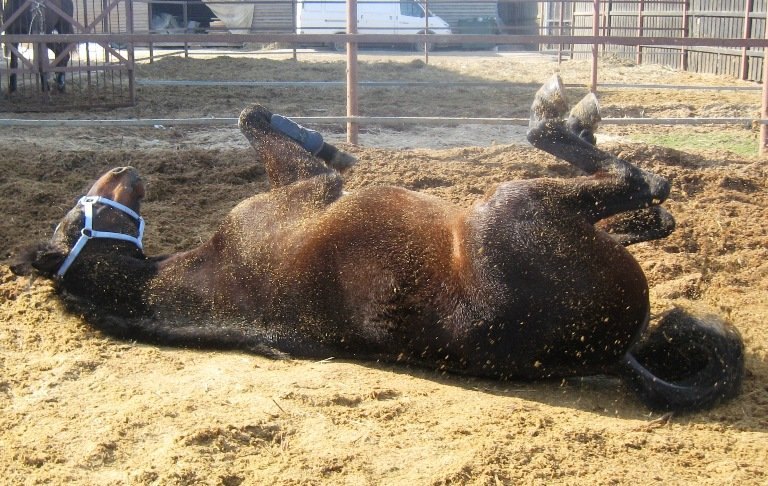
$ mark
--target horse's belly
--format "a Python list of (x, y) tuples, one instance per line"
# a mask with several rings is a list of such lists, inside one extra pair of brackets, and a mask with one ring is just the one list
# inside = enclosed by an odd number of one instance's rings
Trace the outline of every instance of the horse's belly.
[(540, 248), (538, 252), (509, 256), (516, 265), (506, 265), (501, 273), (494, 274), (498, 290), (497, 300), (503, 300), (496, 320), (473, 332), (472, 342), (485, 351), (477, 360), (480, 366), (486, 366), (483, 360), (495, 364), (497, 374), (524, 377), (541, 377), (599, 373), (614, 365), (633, 343), (647, 322), (649, 310), (647, 282), (641, 268), (630, 254), (604, 234), (596, 233), (586, 240), (571, 239), (571, 246), (548, 242), (550, 248)]

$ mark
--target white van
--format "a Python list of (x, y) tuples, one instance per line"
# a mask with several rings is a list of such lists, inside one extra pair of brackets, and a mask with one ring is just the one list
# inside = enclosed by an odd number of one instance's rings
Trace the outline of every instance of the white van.
[[(451, 34), (449, 23), (430, 12), (427, 22), (424, 6), (413, 0), (361, 0), (357, 2), (358, 25), (358, 34), (420, 34), (424, 33), (441, 34)], [(298, 0), (297, 5), (296, 30), (297, 34), (346, 34), (346, 0)], [(333, 45), (339, 50), (343, 50), (345, 46), (344, 42)], [(423, 50), (424, 44), (413, 46)], [(428, 43), (427, 48), (431, 47)]]

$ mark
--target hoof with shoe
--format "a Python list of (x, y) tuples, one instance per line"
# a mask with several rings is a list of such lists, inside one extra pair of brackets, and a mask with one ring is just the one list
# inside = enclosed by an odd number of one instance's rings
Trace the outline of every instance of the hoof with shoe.
[(341, 173), (345, 171), (357, 163), (358, 159), (353, 155), (343, 151), (337, 149), (334, 155), (331, 160), (327, 161), (329, 165)]
[(536, 122), (544, 120), (556, 120), (561, 118), (568, 111), (568, 103), (564, 93), (562, 82), (559, 76), (553, 76), (540, 88), (536, 94), (535, 99), (531, 107), (530, 117), (532, 122)]
[(242, 133), (253, 147), (254, 149), (258, 150), (260, 145), (260, 137), (269, 126), (269, 121), (272, 116), (271, 112), (261, 105), (255, 104), (244, 109), (239, 116), (238, 125)]
[(290, 118), (279, 114), (274, 114), (261, 105), (255, 104), (242, 111), (239, 120), (239, 127), (254, 148), (258, 148), (259, 142), (258, 132), (271, 130), (282, 134), (299, 144), (305, 150), (324, 161), (331, 167), (342, 172), (357, 163), (357, 158), (350, 154), (342, 151), (330, 144), (326, 143), (320, 133), (302, 126)]
[(594, 134), (597, 130), (601, 119), (598, 101), (594, 93), (589, 93), (572, 108), (567, 123), (568, 129), (579, 136), (583, 140), (592, 145), (596, 145), (596, 138)]
[(358, 159), (354, 156), (346, 152), (340, 150), (336, 147), (328, 143), (324, 143), (322, 148), (316, 155), (334, 169), (340, 172), (344, 172), (358, 162)]

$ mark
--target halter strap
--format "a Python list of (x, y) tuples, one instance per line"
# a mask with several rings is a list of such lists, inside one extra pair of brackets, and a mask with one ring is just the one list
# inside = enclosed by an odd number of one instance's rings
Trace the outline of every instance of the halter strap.
[[(144, 229), (144, 220), (134, 211), (128, 207), (115, 201), (99, 196), (84, 196), (78, 201), (78, 205), (83, 206), (84, 214), (84, 226), (81, 231), (81, 235), (58, 270), (56, 276), (61, 278), (73, 263), (89, 240), (95, 238), (101, 238), (114, 239), (126, 241), (133, 243), (141, 250), (143, 250), (142, 240)], [(107, 205), (124, 213), (134, 219), (138, 224), (138, 237), (119, 233), (93, 230), (93, 206), (98, 203)]]

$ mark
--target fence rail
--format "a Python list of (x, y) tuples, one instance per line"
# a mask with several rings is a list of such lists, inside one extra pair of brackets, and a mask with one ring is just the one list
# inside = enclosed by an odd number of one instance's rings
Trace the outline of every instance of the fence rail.
[[(408, 43), (421, 46), (466, 44), (509, 45), (534, 45), (557, 51), (559, 56), (591, 57), (593, 64), (591, 90), (598, 88), (597, 59), (602, 54), (610, 54), (629, 58), (639, 63), (648, 62), (665, 64), (679, 69), (723, 73), (756, 81), (765, 80), (768, 64), (764, 57), (768, 44), (766, 10), (768, 0), (734, 0), (726, 3), (714, 0), (602, 0), (567, 2), (563, 1), (504, 0), (495, 3), (499, 9), (512, 5), (541, 4), (539, 33), (508, 33), (522, 30), (514, 25), (499, 25), (499, 33), (434, 35), (416, 34), (372, 34), (357, 30), (357, 16), (348, 12), (346, 34), (296, 34), (292, 26), (279, 25), (280, 29), (290, 28), (291, 32), (259, 31), (249, 30), (245, 33), (232, 33), (210, 28), (204, 33), (184, 27), (177, 32), (159, 33), (147, 24), (146, 29), (137, 29), (131, 22), (134, 2), (180, 5), (187, 13), (188, 2), (177, 0), (75, 0), (83, 4), (91, 22), (74, 34), (0, 34), (0, 43), (6, 45), (18, 43), (41, 46), (46, 43), (67, 43), (71, 45), (97, 45), (103, 48), (106, 57), (126, 61), (122, 64), (86, 64), (87, 78), (100, 72), (120, 71), (126, 66), (131, 103), (135, 98), (135, 83), (133, 79), (133, 48), (138, 45), (169, 44), (183, 45), (186, 53), (190, 45), (276, 43), (295, 47), (306, 44), (346, 44), (347, 50), (348, 76), (345, 83), (347, 88), (349, 140), (354, 142), (357, 123), (363, 119), (357, 116), (357, 45), (367, 43)], [(760, 146), (763, 151), (768, 141), (765, 121), (768, 117), (768, 92), (764, 88), (760, 125), (763, 129)], [(17, 68), (0, 67), (3, 78), (13, 71), (34, 73), (38, 67), (28, 59)], [(254, 7), (281, 3), (292, 7), (291, 22), (295, 21), (296, 0), (254, 0)], [(489, 0), (462, 2), (455, 0), (430, 0), (428, 5), (437, 9), (439, 5), (490, 4)], [(82, 73), (82, 67), (52, 67), (50, 72)], [(354, 11), (357, 2), (352, 0), (346, 5)], [(424, 49), (425, 60), (429, 60), (429, 49)], [(237, 2), (222, 1), (210, 3), (232, 4)]]

